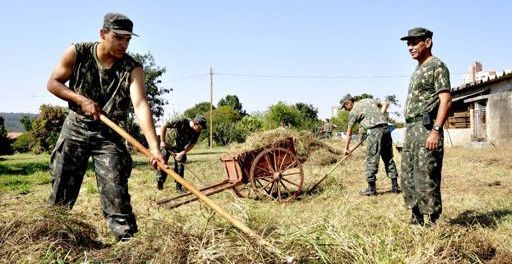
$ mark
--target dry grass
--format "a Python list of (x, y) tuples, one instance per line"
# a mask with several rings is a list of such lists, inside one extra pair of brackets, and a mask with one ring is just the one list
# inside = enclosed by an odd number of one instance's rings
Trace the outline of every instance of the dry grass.
[[(218, 204), (285, 253), (294, 256), (296, 263), (510, 263), (512, 258), (512, 160), (508, 148), (477, 150), (453, 148), (446, 149), (442, 189), (444, 210), (438, 225), (429, 229), (409, 226), (409, 212), (404, 208), (402, 196), (386, 192), (390, 189), (390, 182), (380, 169), (377, 184), (379, 195), (375, 197), (360, 197), (358, 190), (364, 188), (364, 146), (327, 178), (314, 193), (302, 196), (294, 202), (287, 204), (238, 198), (229, 190), (210, 197)], [(39, 176), (29, 189), (21, 194), (14, 189), (0, 189), (0, 263), (75, 263), (79, 262), (98, 263), (278, 263), (282, 260), (250, 242), (237, 230), (213, 211), (197, 202), (171, 210), (156, 206), (154, 201), (174, 194), (174, 182), (168, 181), (165, 191), (156, 192), (154, 176), (143, 157), (137, 156), (130, 183), (133, 205), (140, 229), (135, 238), (126, 243), (116, 243), (106, 227), (101, 212), (93, 172), (88, 170), (76, 207), (68, 213), (47, 209), (45, 203), (50, 191), (47, 172), (42, 164), (40, 170), (26, 172), (44, 174), (47, 181), (42, 181)], [(195, 179), (189, 172), (185, 178), (196, 184), (200, 181), (211, 183), (225, 178), (219, 158), (227, 149), (194, 149), (188, 166), (202, 179)], [(311, 157), (304, 165), (306, 187), (310, 186), (333, 166), (319, 165)], [(0, 164), (0, 178), (15, 176), (16, 170), (5, 169), (24, 162), (27, 156), (6, 157)], [(48, 156), (32, 156), (27, 162), (46, 164)], [(400, 163), (400, 156), (394, 159)]]

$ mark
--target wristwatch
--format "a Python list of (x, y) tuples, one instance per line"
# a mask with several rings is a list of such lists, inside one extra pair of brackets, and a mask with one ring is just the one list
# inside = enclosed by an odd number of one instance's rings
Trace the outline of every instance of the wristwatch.
[(440, 126), (434, 125), (433, 125), (432, 129), (435, 131), (439, 132), (441, 128)]

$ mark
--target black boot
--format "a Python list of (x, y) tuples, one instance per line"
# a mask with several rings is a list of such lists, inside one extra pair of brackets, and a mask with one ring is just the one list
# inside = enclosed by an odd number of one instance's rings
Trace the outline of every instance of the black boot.
[(401, 190), (398, 184), (397, 179), (398, 178), (392, 178), (391, 181), (392, 181), (392, 185), (391, 192), (394, 193), (400, 193), (401, 191)]
[(157, 189), (159, 190), (163, 190), (164, 182), (162, 181), (157, 181)]
[(409, 222), (413, 225), (424, 225), (424, 219), (423, 215), (419, 210), (418, 206), (416, 206), (412, 208), (412, 213), (411, 222)]
[(361, 191), (360, 194), (364, 196), (370, 196), (377, 195), (376, 188), (376, 183), (374, 182), (368, 182), (368, 188), (366, 189)]

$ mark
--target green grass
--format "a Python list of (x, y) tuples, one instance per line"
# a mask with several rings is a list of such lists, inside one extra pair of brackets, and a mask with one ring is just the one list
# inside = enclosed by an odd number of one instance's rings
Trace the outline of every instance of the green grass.
[[(457, 148), (447, 148), (445, 156), (442, 187), (443, 213), (438, 225), (430, 228), (415, 227), (408, 224), (410, 212), (404, 208), (402, 195), (388, 193), (390, 182), (380, 169), (377, 184), (379, 195), (375, 197), (361, 197), (357, 191), (366, 187), (364, 179), (364, 149), (359, 149), (324, 181), (316, 192), (302, 196), (292, 203), (283, 204), (262, 200), (240, 199), (230, 189), (210, 197), (212, 200), (287, 255), (294, 256), (296, 263), (510, 263), (512, 258), (512, 162), (507, 148), (477, 150)], [(0, 167), (0, 260), (11, 263), (77, 263), (81, 262), (100, 263), (274, 263), (282, 260), (249, 240), (226, 220), (202, 203), (196, 202), (171, 210), (157, 206), (155, 200), (175, 195), (173, 179), (168, 179), (164, 191), (157, 191), (154, 175), (145, 157), (135, 154), (130, 186), (133, 207), (140, 229), (135, 238), (128, 243), (115, 243), (102, 217), (94, 174), (89, 168), (77, 204), (70, 213), (49, 213), (45, 206), (45, 200), (51, 192), (47, 168), (48, 156), (16, 155), (3, 157)], [(197, 186), (222, 180), (225, 173), (219, 158), (227, 148), (196, 148), (189, 156), (188, 168), (197, 175), (186, 172), (185, 179)], [(305, 162), (305, 186), (310, 186), (332, 167), (311, 165)], [(24, 195), (19, 195), (24, 188), (29, 191)], [(399, 164), (401, 158), (397, 155), (394, 160)]]

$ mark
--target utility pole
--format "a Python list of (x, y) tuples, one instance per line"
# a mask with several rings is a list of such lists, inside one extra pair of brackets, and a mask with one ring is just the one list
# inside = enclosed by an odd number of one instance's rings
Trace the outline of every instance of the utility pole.
[(210, 126), (209, 133), (210, 131), (209, 140), (209, 145), (211, 149), (213, 146), (213, 69), (210, 65)]

